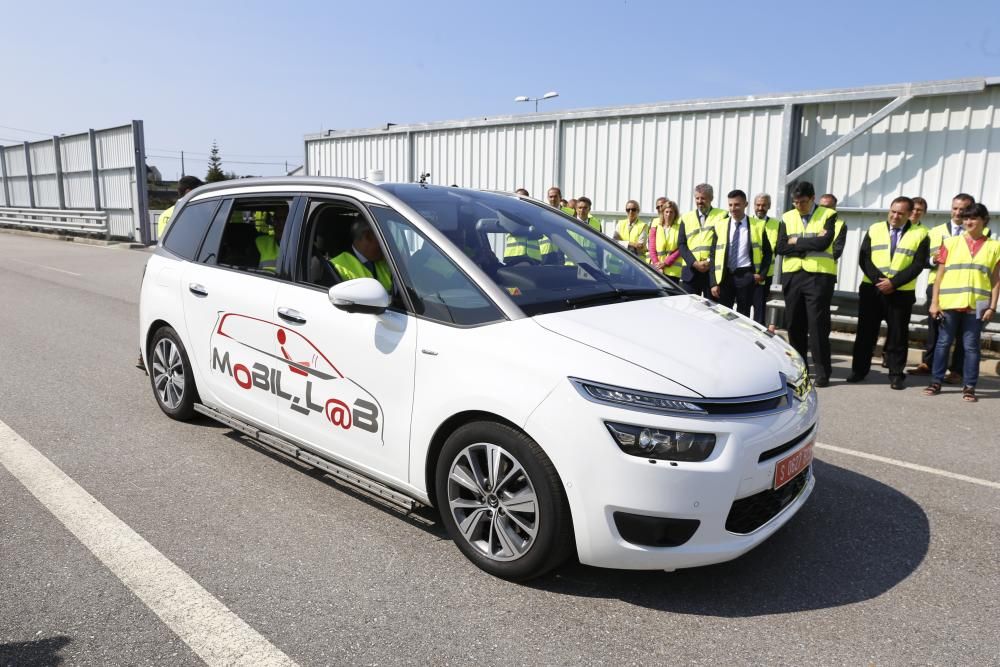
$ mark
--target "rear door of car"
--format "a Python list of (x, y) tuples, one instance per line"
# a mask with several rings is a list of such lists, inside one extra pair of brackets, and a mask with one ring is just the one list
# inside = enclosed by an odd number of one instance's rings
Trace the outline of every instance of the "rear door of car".
[(203, 401), (259, 425), (274, 425), (278, 389), (273, 371), (276, 365), (278, 324), (271, 319), (279, 277), (275, 272), (263, 269), (258, 241), (269, 234), (253, 214), (260, 210), (290, 209), (295, 203), (294, 197), (283, 195), (262, 199), (259, 195), (243, 197), (237, 195), (224, 198), (219, 202), (212, 225), (195, 261), (187, 263), (182, 280), (182, 295), (191, 361), (199, 366), (201, 382), (199, 388)]

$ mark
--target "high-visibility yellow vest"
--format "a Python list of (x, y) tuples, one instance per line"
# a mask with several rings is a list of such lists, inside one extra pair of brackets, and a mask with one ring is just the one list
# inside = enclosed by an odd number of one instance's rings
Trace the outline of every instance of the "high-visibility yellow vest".
[[(913, 259), (920, 244), (928, 235), (926, 228), (917, 224), (911, 224), (909, 228), (898, 240), (895, 253), (890, 256), (891, 244), (891, 232), (887, 221), (880, 221), (871, 225), (868, 231), (870, 241), (871, 259), (875, 267), (884, 275), (891, 278), (912, 264)], [(915, 290), (917, 279), (915, 278), (908, 283), (897, 288), (898, 291), (911, 291)], [(861, 282), (872, 284), (868, 277), (864, 275)]]
[[(587, 253), (590, 257), (596, 261), (597, 255), (597, 244), (588, 239), (582, 234), (570, 230), (568, 233)], [(601, 221), (593, 217), (588, 217), (586, 223), (590, 228), (599, 233), (603, 232)], [(574, 265), (575, 263), (569, 259), (565, 259), (565, 265)], [(577, 222), (583, 224), (584, 221), (577, 219)]]
[[(729, 237), (729, 230), (730, 220), (715, 222), (715, 233), (718, 240), (715, 245), (715, 255), (713, 259), (713, 267), (716, 284), (721, 283), (725, 266), (725, 255)], [(748, 216), (749, 236), (751, 247), (750, 257), (755, 271), (761, 266), (763, 257), (762, 247), (764, 232), (764, 221), (757, 218)]]
[(172, 216), (175, 206), (172, 205), (161, 213), (158, 219), (158, 233), (157, 237), (162, 238)]
[[(807, 252), (804, 258), (785, 256), (782, 262), (782, 273), (789, 273), (802, 270), (812, 273), (822, 273), (836, 276), (837, 270), (837, 263), (833, 256), (833, 245), (844, 226), (842, 221), (837, 219), (830, 243), (824, 250)], [(788, 236), (798, 236), (804, 238), (816, 237), (823, 234), (826, 221), (832, 216), (836, 215), (836, 211), (818, 205), (813, 212), (808, 225), (803, 225), (802, 218), (797, 209), (792, 209), (786, 212), (782, 217)]]
[[(949, 221), (931, 228), (928, 233), (930, 256), (933, 257), (946, 239), (952, 238), (950, 225)], [(935, 283), (937, 276), (936, 266), (932, 266), (930, 272), (928, 279), (928, 285), (932, 285)], [(987, 226), (983, 232), (985, 236), (990, 237), (990, 230)]]
[(352, 250), (348, 250), (330, 260), (331, 264), (335, 267), (343, 280), (348, 280), (367, 277), (377, 279), (388, 292), (392, 292), (392, 279), (391, 272), (385, 260), (374, 261), (375, 273), (374, 277), (368, 269), (356, 256)]
[(565, 213), (571, 216), (575, 217), (575, 213), (576, 214), (574, 209), (570, 207), (560, 207), (560, 210)]
[[(655, 227), (655, 242), (657, 254), (662, 258), (672, 253), (678, 249), (679, 235), (679, 226), (676, 222), (668, 227), (663, 224), (662, 220), (658, 219), (653, 222), (651, 230)], [(682, 272), (683, 260), (679, 255), (677, 259), (671, 266), (664, 266), (662, 271), (666, 275), (674, 277), (680, 277)]]
[(539, 239), (530, 239), (523, 237), (508, 234), (505, 245), (504, 258), (510, 258), (522, 256), (526, 256), (541, 263), (542, 255)]
[(618, 221), (616, 230), (620, 239), (631, 244), (637, 244), (641, 247), (637, 254), (640, 259), (647, 260), (648, 250), (645, 243), (648, 235), (649, 224), (639, 219), (631, 224), (627, 218)]
[(721, 220), (728, 220), (728, 212), (717, 208), (712, 208), (705, 217), (704, 225), (700, 223), (697, 210), (689, 211), (681, 216), (680, 225), (684, 229), (688, 248), (694, 256), (696, 261), (702, 261), (710, 258), (712, 247), (715, 240), (715, 223)]
[(772, 260), (768, 268), (767, 277), (772, 277), (775, 272), (775, 268), (778, 262), (778, 257), (774, 254), (777, 246), (777, 242), (779, 231), (780, 219), (767, 217), (764, 221), (764, 232), (769, 242), (772, 253)]
[(273, 236), (264, 235), (256, 237), (255, 241), (260, 257), (259, 268), (272, 273), (276, 271), (276, 262), (278, 255), (279, 245)]
[(973, 258), (966, 240), (966, 232), (962, 236), (945, 238), (944, 245), (948, 254), (945, 264), (945, 272), (938, 290), (939, 296), (939, 304), (942, 310), (975, 309), (977, 302), (991, 299), (992, 275), (995, 268), (1000, 259), (1000, 242), (989, 237)]

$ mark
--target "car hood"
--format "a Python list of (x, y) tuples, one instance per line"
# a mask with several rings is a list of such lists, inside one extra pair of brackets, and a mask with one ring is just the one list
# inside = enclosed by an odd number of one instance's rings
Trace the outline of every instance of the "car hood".
[[(733, 398), (751, 396), (784, 389), (780, 374), (796, 379), (802, 371), (803, 363), (798, 354), (780, 337), (770, 335), (761, 326), (729, 309), (691, 294), (585, 308), (536, 316), (535, 321), (545, 329), (643, 368), (682, 386), (701, 396), (711, 398)], [(615, 383), (613, 378), (591, 377), (593, 381)]]

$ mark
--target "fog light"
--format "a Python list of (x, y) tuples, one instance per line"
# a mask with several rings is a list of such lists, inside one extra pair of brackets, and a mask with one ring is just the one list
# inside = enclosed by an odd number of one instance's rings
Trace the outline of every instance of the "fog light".
[(618, 423), (604, 422), (616, 443), (623, 452), (635, 456), (662, 460), (695, 462), (707, 459), (714, 449), (716, 439), (715, 434), (697, 433), (642, 427)]

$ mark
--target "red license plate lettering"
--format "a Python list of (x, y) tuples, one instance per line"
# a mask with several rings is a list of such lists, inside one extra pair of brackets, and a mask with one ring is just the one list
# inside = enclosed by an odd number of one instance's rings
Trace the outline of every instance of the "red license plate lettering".
[(813, 459), (813, 448), (814, 442), (811, 442), (802, 449), (792, 454), (778, 462), (775, 468), (774, 481), (773, 489), (777, 489), (787, 483), (803, 470), (810, 465)]

